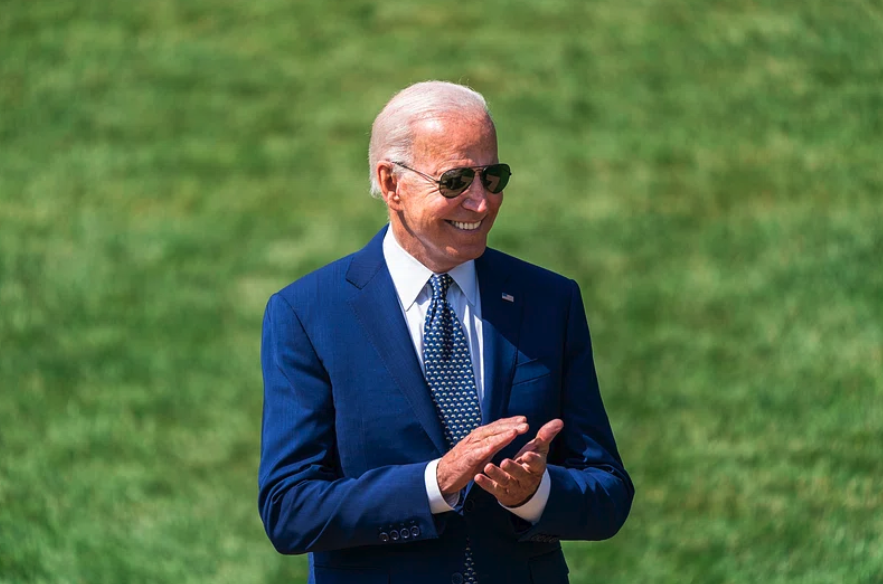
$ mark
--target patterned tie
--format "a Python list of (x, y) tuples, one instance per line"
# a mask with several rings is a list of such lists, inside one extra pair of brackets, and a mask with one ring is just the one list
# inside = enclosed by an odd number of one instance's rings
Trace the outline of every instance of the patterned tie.
[[(444, 427), (447, 444), (451, 448), (481, 424), (481, 415), (470, 352), (463, 329), (452, 307), (447, 301), (446, 294), (453, 280), (448, 274), (431, 276), (432, 297), (424, 327), (424, 357), (425, 375), (437, 411)], [(465, 552), (464, 583), (473, 584), (477, 582), (470, 543), (467, 538), (467, 546)]]

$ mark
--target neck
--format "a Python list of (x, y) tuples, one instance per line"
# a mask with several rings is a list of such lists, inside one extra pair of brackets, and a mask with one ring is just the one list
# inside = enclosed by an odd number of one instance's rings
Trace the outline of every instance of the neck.
[(435, 274), (442, 274), (448, 272), (459, 265), (464, 262), (454, 262), (450, 260), (444, 261), (435, 261), (425, 246), (421, 245), (418, 239), (414, 236), (409, 237), (409, 232), (402, 226), (396, 222), (390, 221), (390, 229), (396, 242), (400, 248)]

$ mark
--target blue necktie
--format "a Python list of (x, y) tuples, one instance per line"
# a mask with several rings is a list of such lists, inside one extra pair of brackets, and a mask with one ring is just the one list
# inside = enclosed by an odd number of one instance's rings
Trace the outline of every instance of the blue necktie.
[[(453, 280), (448, 274), (431, 276), (432, 297), (424, 327), (424, 359), (425, 375), (437, 411), (444, 427), (447, 444), (451, 448), (481, 424), (481, 415), (470, 352), (463, 329), (446, 297), (447, 292)], [(467, 539), (463, 580), (467, 584), (474, 584), (476, 580), (470, 544)]]

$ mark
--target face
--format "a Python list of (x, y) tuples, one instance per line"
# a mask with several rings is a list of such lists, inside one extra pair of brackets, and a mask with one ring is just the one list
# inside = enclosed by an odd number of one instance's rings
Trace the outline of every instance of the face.
[[(487, 238), (502, 202), (503, 193), (493, 194), (486, 190), (477, 173), (470, 187), (455, 198), (447, 199), (438, 192), (438, 185), (413, 172), (398, 168), (394, 174), (379, 169), (384, 196), (390, 211), (390, 224), (398, 241), (406, 251), (436, 273), (446, 272), (460, 264), (481, 256), (486, 248)], [(474, 167), (498, 163), (496, 135), (492, 124), (486, 115), (440, 117), (420, 122), (415, 129), (414, 145), (410, 167), (438, 179), (443, 172), (460, 167)]]

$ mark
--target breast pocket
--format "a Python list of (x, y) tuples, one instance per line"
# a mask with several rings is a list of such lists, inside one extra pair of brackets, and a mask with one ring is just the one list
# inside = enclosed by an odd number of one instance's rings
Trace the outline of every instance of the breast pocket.
[(515, 370), (512, 383), (513, 386), (521, 383), (525, 383), (551, 374), (551, 369), (543, 359), (533, 359), (517, 364)]
[(540, 424), (559, 416), (561, 395), (560, 397), (559, 379), (548, 359), (539, 358), (523, 362), (517, 365), (514, 372), (508, 403), (508, 416), (523, 415), (528, 417), (528, 423), (539, 428), (536, 424)]

